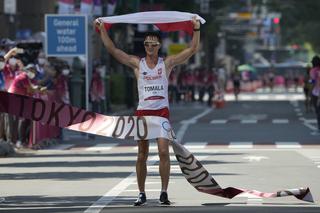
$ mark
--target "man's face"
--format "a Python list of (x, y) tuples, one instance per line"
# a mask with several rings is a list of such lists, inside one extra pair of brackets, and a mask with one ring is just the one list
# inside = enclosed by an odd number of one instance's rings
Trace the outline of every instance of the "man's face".
[(160, 48), (160, 43), (157, 37), (153, 36), (147, 36), (144, 42), (145, 52), (146, 50), (147, 55), (153, 55), (157, 54)]

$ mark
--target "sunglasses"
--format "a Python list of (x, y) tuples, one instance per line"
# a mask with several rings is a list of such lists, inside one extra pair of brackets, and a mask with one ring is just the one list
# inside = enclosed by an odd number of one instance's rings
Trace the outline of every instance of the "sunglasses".
[(144, 46), (149, 46), (147, 47), (153, 46), (151, 47), (156, 47), (161, 44), (158, 42), (149, 42), (145, 41), (144, 44)]

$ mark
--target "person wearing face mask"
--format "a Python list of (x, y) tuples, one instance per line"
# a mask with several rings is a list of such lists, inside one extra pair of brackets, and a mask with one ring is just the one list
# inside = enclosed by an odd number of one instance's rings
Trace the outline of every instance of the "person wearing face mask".
[[(37, 91), (42, 91), (46, 89), (44, 88), (34, 84), (34, 79), (36, 75), (36, 69), (34, 65), (32, 64), (28, 64), (21, 73), (17, 75), (10, 86), (8, 90), (9, 93), (12, 93), (21, 95), (30, 96)], [(14, 143), (16, 143), (16, 146), (19, 147), (22, 145), (27, 145), (28, 140), (28, 132), (30, 124), (30, 120), (26, 119), (20, 119), (16, 117), (12, 116), (11, 117), (11, 122), (10, 120), (12, 130), (11, 132), (12, 136), (11, 136), (13, 144)], [(19, 139), (18, 141), (16, 140)]]
[(58, 72), (58, 74), (56, 78), (55, 88), (57, 97), (57, 101), (62, 102), (66, 104), (70, 104), (70, 100), (68, 82), (69, 78), (70, 70), (68, 66), (67, 66), (63, 68), (62, 68), (61, 72)]
[(13, 57), (8, 60), (8, 61), (5, 65), (2, 73), (3, 73), (4, 78), (5, 82), (5, 89), (7, 92), (9, 88), (18, 72), (17, 59)]
[[(4, 80), (4, 91), (8, 91), (9, 88), (14, 80), (16, 76), (19, 72), (18, 59), (14, 57), (22, 50), (16, 47), (11, 49), (4, 55), (4, 60), (5, 64), (1, 72), (3, 76)], [(13, 132), (14, 128), (13, 127), (15, 117), (12, 116), (8, 114), (4, 114), (4, 119), (5, 133), (7, 142), (11, 143), (15, 143), (17, 139), (17, 134)]]
[(43, 78), (45, 74), (45, 65), (49, 63), (48, 62), (46, 58), (45, 57), (44, 53), (41, 52), (41, 54), (40, 52), (37, 60), (38, 62), (36, 66), (38, 72), (37, 74), (37, 78)]
[(17, 53), (21, 52), (22, 49), (16, 47), (11, 49), (4, 55), (4, 59), (5, 65), (2, 71), (5, 83), (4, 87), (5, 91), (9, 91), (8, 90), (15, 77), (19, 72), (19, 64), (21, 64), (19, 60), (16, 57)]
[(90, 87), (90, 100), (92, 104), (92, 110), (97, 113), (103, 113), (103, 106), (102, 108), (105, 98), (105, 89), (102, 77), (101, 78), (101, 74), (103, 71), (100, 67), (96, 67), (93, 72)]

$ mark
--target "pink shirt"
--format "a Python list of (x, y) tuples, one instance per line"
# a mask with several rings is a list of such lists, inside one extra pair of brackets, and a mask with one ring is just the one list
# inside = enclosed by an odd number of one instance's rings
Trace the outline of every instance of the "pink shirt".
[(31, 86), (31, 82), (26, 73), (23, 72), (18, 75), (17, 75), (10, 86), (8, 90), (8, 92), (16, 94), (25, 95), (30, 95), (30, 91), (29, 90)]
[(12, 69), (9, 64), (6, 64), (3, 70), (3, 75), (5, 83), (5, 89), (7, 92), (10, 86), (14, 80), (17, 74), (18, 74), (17, 70), (12, 70)]
[(313, 87), (312, 94), (315, 96), (319, 96), (320, 94), (320, 67), (315, 67), (310, 70), (310, 75), (311, 79), (315, 82), (314, 85), (314, 89)]
[(94, 72), (92, 77), (90, 91), (91, 100), (94, 101), (100, 101), (105, 99), (105, 94), (104, 90), (105, 90), (104, 86), (103, 81), (99, 73), (98, 72)]
[(60, 102), (60, 101), (66, 104), (70, 104), (69, 90), (68, 87), (67, 77), (63, 76), (65, 75), (60, 74), (57, 78), (55, 87), (56, 93), (56, 100)]

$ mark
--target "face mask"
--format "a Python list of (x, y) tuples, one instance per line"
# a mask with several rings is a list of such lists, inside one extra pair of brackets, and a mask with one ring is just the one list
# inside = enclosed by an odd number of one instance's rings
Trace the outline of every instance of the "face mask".
[(0, 62), (0, 70), (2, 70), (4, 68), (5, 64), (4, 62)]
[(44, 65), (46, 61), (44, 58), (39, 58), (38, 61), (39, 65)]
[(62, 72), (62, 74), (66, 76), (69, 75), (70, 71), (69, 69), (63, 69)]
[(27, 72), (27, 76), (31, 79), (34, 79), (35, 77), (35, 73), (33, 72)]
[(102, 77), (106, 76), (105, 75), (105, 71), (106, 72), (105, 66), (98, 68), (97, 71), (100, 75)]
[(10, 58), (9, 60), (9, 64), (12, 66), (15, 66), (17, 62), (18, 61), (14, 58)]

